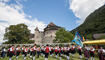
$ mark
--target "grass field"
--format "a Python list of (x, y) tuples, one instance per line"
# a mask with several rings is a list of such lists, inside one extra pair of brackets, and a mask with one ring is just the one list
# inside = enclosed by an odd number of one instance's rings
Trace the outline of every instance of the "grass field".
[[(70, 60), (86, 60), (83, 58), (84, 59), (80, 59), (78, 54), (74, 54), (76, 55), (72, 58), (70, 55)], [(17, 57), (13, 56), (12, 59), (13, 60), (24, 60), (22, 56), (18, 56), (20, 57), (17, 59), (15, 58)], [(48, 60), (59, 60), (59, 56), (57, 59), (53, 56), (54, 57), (49, 56)], [(36, 60), (44, 60), (44, 57), (42, 56), (41, 55), (38, 59), (36, 55)], [(0, 58), (0, 60), (9, 60), (9, 57), (4, 57), (6, 58)], [(33, 59), (28, 57), (30, 56), (27, 56), (26, 60), (31, 60)], [(62, 57), (62, 60), (68, 60), (64, 57)], [(98, 57), (95, 57), (95, 60), (99, 60)], [(89, 58), (89, 60), (90, 60), (90, 59)]]

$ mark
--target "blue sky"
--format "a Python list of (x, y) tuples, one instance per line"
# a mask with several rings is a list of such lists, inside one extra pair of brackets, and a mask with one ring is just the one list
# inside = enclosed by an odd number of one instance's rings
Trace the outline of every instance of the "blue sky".
[(3, 37), (5, 32), (5, 28), (11, 26), (9, 25), (14, 25), (22, 23), (25, 23), (31, 31), (31, 33), (34, 33), (34, 30), (37, 26), (41, 32), (42, 30), (43, 32), (43, 30), (46, 26), (48, 24), (51, 22), (55, 23), (57, 25), (65, 28), (70, 31), (71, 30), (75, 28), (84, 22), (86, 17), (91, 13), (97, 9), (105, 4), (105, 0), (80, 0), (82, 1), (78, 0), (0, 0), (0, 43), (4, 42), (3, 41)]
[(23, 9), (25, 13), (32, 16), (32, 18), (36, 18), (35, 17), (41, 21), (42, 21), (46, 24), (51, 23), (49, 22), (53, 22), (57, 25), (64, 27), (68, 30), (72, 30), (74, 28), (78, 26), (78, 24), (76, 24), (76, 20), (78, 20), (77, 16), (76, 18), (75, 16), (72, 11), (72, 10), (69, 9), (69, 0), (45, 0), (47, 1), (43, 0), (27, 0), (29, 1), (25, 2), (22, 3), (24, 7)]

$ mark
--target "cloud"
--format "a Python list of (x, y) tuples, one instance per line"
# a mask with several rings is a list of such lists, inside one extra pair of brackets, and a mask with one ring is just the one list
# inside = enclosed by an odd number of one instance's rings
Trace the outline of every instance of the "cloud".
[(11, 0), (9, 0), (0, 0), (0, 2), (7, 2)]
[(80, 0), (82, 1), (78, 0), (71, 0), (73, 1), (69, 0), (70, 7), (68, 8), (72, 10), (76, 17), (77, 17), (81, 20), (77, 20), (78, 25), (79, 24), (83, 23), (86, 17), (91, 13), (100, 7), (105, 4), (105, 0)]
[[(3, 37), (5, 32), (5, 28), (9, 26), (10, 25), (15, 25), (21, 23), (25, 23), (31, 31), (33, 34), (34, 32), (34, 30), (36, 26), (39, 27), (39, 30), (43, 31), (44, 27), (45, 29), (46, 24), (44, 22), (40, 21), (36, 18), (32, 19), (32, 16), (25, 14), (22, 8), (23, 8), (22, 4), (20, 4), (18, 0), (16, 0), (16, 3), (18, 4), (11, 4), (9, 5), (6, 3), (10, 1), (8, 0), (0, 0), (0, 42), (3, 42)], [(28, 19), (29, 18), (31, 19)]]

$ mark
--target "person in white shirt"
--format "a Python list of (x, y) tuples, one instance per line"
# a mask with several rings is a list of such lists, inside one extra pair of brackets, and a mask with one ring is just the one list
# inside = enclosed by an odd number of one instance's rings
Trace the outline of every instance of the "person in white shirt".
[(103, 60), (103, 56), (104, 50), (101, 46), (100, 49), (98, 49), (99, 60)]
[(31, 47), (30, 50), (30, 58), (32, 58), (33, 47)]

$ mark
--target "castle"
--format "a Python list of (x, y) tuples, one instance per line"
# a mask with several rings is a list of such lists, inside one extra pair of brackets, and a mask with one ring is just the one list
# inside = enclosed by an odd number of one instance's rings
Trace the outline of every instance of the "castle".
[(43, 32), (39, 31), (38, 27), (37, 26), (35, 30), (34, 37), (32, 39), (33, 41), (34, 39), (36, 44), (47, 43), (53, 43), (54, 38), (55, 40), (56, 35), (56, 31), (60, 29), (61, 27), (58, 26), (51, 22), (52, 23), (48, 24), (46, 28), (45, 27)]

